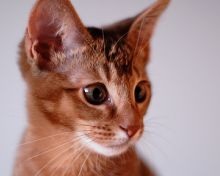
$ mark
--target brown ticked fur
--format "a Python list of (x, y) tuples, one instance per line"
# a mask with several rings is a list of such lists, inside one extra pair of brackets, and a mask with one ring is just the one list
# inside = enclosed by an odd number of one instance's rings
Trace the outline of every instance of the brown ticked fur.
[[(117, 156), (108, 157), (94, 152), (80, 142), (82, 135), (77, 132), (83, 132), (100, 144), (107, 145), (116, 140), (116, 131), (120, 125), (139, 129), (135, 140), (140, 138), (144, 128), (143, 119), (150, 102), (151, 92), (150, 81), (145, 71), (145, 67), (149, 60), (150, 47), (149, 43), (157, 20), (168, 4), (170, 0), (159, 0), (149, 8), (133, 18), (128, 19), (102, 29), (84, 27), (69, 0), (38, 0), (32, 11), (25, 36), (20, 46), (20, 58), (19, 63), (22, 74), (28, 86), (27, 93), (28, 125), (19, 149), (14, 172), (14, 176), (137, 176), (150, 176), (154, 175), (138, 157), (134, 147), (129, 147), (127, 151)], [(87, 103), (82, 93), (82, 87), (99, 82), (103, 83), (110, 93), (113, 100), (99, 106), (94, 106)], [(142, 80), (146, 81), (147, 99), (141, 104), (135, 103), (133, 93), (136, 85)]]

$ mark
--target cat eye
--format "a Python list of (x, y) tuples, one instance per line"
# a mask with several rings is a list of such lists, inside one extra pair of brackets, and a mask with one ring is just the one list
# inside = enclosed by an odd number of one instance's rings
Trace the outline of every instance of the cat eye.
[(145, 82), (141, 82), (136, 86), (135, 91), (135, 99), (137, 103), (141, 103), (144, 102), (147, 96), (146, 83)]
[(108, 97), (108, 93), (105, 86), (102, 84), (99, 83), (97, 84), (90, 85), (84, 88), (83, 91), (85, 98), (90, 104), (95, 105), (100, 105), (104, 103), (107, 99)]

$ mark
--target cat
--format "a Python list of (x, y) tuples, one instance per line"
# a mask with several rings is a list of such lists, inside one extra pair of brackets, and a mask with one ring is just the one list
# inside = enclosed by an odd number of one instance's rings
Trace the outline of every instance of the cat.
[(27, 97), (28, 125), (18, 151), (14, 172), (14, 176), (143, 176), (151, 176), (156, 175), (145, 164), (138, 155), (134, 146), (143, 133), (144, 129), (143, 119), (149, 105), (151, 97), (151, 84), (145, 69), (149, 61), (150, 47), (150, 41), (158, 19), (169, 4), (169, 0), (158, 0), (148, 8), (136, 16), (102, 28), (88, 27), (84, 26), (69, 0), (38, 0), (32, 10), (24, 38), (20, 45), (20, 55), (19, 64), (22, 75), (27, 84)]

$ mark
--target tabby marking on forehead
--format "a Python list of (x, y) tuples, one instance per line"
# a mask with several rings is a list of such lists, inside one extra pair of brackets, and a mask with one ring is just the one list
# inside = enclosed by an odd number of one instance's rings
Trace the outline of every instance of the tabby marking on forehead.
[[(100, 51), (105, 54), (105, 58), (107, 59), (108, 63), (114, 63), (117, 70), (118, 76), (122, 76), (124, 74), (131, 74), (132, 70), (132, 68), (131, 47), (123, 40), (123, 36), (125, 39), (126, 35), (119, 36), (117, 33), (107, 31), (95, 28), (88, 28), (88, 29), (92, 35), (93, 35), (95, 40), (97, 41), (97, 45), (95, 45), (96, 50), (98, 47)], [(103, 32), (105, 37), (103, 39)]]

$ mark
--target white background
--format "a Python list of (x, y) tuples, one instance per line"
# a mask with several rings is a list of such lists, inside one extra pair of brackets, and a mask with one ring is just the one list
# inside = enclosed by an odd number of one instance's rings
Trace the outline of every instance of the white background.
[[(146, 130), (148, 131), (140, 144), (140, 149), (144, 154), (144, 156), (152, 165), (161, 176), (220, 176), (220, 77), (220, 0), (173, 0), (172, 4), (161, 20), (156, 31), (152, 47), (152, 58), (151, 63), (148, 68), (153, 84), (153, 97), (151, 106), (146, 121)], [(26, 123), (25, 102), (25, 86), (20, 75), (17, 64), (17, 53), (18, 49), (17, 45), (22, 38), (26, 25), (29, 12), (33, 4), (34, 0), (0, 0), (0, 103), (0, 176), (10, 176), (12, 170), (15, 152)], [(74, 0), (72, 1), (85, 24), (98, 26), (104, 24), (135, 14), (147, 6), (153, 0)]]

